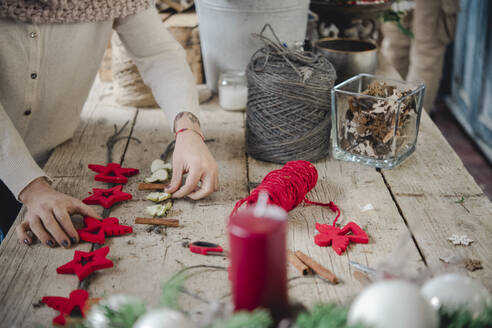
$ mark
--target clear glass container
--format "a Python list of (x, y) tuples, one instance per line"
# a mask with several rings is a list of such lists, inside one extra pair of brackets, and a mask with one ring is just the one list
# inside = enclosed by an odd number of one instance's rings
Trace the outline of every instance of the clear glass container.
[(244, 71), (227, 71), (220, 73), (218, 84), (219, 103), (222, 108), (228, 110), (243, 110), (246, 108), (248, 91), (247, 86), (247, 80)]
[(380, 168), (391, 169), (397, 166), (415, 150), (417, 140), (425, 86), (421, 83), (394, 80), (367, 74), (360, 74), (334, 87), (332, 91), (332, 126), (331, 137), (333, 157), (340, 160), (356, 162), (365, 164)]

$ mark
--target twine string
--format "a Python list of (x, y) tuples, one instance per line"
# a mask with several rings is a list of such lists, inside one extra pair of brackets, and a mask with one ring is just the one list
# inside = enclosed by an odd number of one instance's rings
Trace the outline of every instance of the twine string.
[[(331, 124), (330, 116), (331, 106), (331, 90), (336, 78), (335, 70), (325, 57), (309, 52), (300, 52), (286, 47), (282, 44), (270, 25), (266, 24), (260, 33), (252, 35), (264, 44), (262, 48), (255, 52), (247, 68), (248, 92), (246, 135), (247, 140), (246, 151), (254, 157), (259, 159), (282, 164), (288, 161), (299, 159), (313, 161), (327, 156), (329, 149), (329, 131)], [(264, 35), (268, 28), (273, 36), (272, 40)]]
[[(302, 77), (302, 73), (300, 71), (289, 59), (289, 57), (293, 58), (297, 62), (303, 62), (307, 64), (315, 64), (318, 59), (319, 59), (320, 55), (314, 55), (310, 52), (302, 53), (297, 51), (293, 51), (284, 46), (278, 37), (273, 29), (270, 24), (265, 24), (260, 33), (254, 33), (253, 37), (262, 41), (266, 46), (257, 50), (252, 57), (254, 58), (256, 54), (260, 52), (265, 54), (266, 58), (264, 66), (265, 67), (267, 63), (271, 53), (282, 56), (285, 61), (289, 64), (300, 77)], [(264, 35), (265, 31), (268, 28), (275, 39), (276, 43)]]

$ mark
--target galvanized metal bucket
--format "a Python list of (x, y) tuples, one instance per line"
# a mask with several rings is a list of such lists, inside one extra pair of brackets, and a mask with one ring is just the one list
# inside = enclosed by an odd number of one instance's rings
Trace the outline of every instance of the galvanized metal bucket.
[(290, 47), (303, 43), (306, 34), (309, 0), (196, 0), (196, 5), (199, 22), (200, 36), (207, 87), (217, 92), (217, 83), (220, 72), (231, 70), (245, 71), (248, 63), (254, 52), (261, 47), (262, 43), (251, 36), (252, 33), (259, 33), (265, 24), (270, 24), (281, 41)]
[(356, 75), (363, 73), (374, 74), (377, 66), (377, 46), (373, 43), (369, 41), (356, 40), (340, 38), (324, 38), (315, 43), (315, 50), (327, 58), (333, 65), (337, 73), (337, 83), (342, 82)]

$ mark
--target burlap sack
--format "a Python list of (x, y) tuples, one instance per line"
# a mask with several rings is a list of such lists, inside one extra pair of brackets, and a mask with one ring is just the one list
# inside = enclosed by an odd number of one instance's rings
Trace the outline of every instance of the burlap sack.
[(159, 107), (156, 102), (149, 87), (145, 85), (140, 75), (136, 66), (133, 62), (118, 36), (116, 33), (113, 33), (112, 40), (112, 72), (114, 93), (116, 101), (120, 104), (126, 106), (145, 108), (145, 107), (152, 108)]

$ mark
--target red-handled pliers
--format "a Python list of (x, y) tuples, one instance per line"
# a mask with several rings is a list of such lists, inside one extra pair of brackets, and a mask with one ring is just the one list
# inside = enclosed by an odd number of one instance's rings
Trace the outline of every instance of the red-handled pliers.
[(204, 241), (195, 241), (197, 242), (190, 243), (189, 248), (191, 252), (198, 254), (206, 255), (227, 256), (227, 252), (225, 252), (221, 246), (217, 244)]

